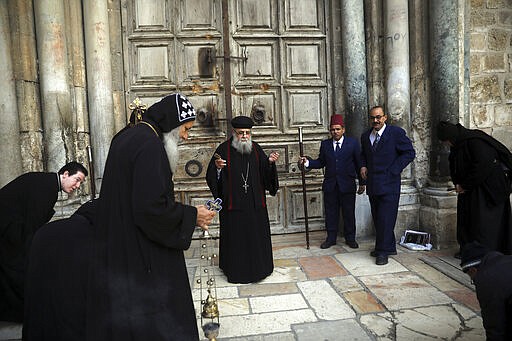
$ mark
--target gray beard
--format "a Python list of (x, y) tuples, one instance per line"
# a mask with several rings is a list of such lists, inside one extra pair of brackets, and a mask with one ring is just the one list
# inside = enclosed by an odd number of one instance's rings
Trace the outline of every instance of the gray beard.
[(247, 140), (247, 141), (242, 142), (244, 141), (239, 140), (237, 135), (235, 134), (237, 133), (233, 133), (232, 147), (238, 152), (242, 154), (249, 155), (252, 151), (252, 140), (250, 136)]
[(164, 148), (168, 157), (170, 168), (174, 175), (177, 168), (179, 157), (179, 152), (178, 147), (180, 139), (179, 134), (179, 126), (171, 131), (163, 134), (163, 138)]

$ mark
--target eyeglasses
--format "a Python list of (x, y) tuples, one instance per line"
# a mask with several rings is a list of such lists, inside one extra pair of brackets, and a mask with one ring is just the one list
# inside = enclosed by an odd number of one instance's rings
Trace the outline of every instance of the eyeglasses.
[(246, 130), (240, 131), (234, 130), (237, 135), (240, 136), (249, 136), (251, 135), (251, 131), (250, 130)]
[(375, 120), (379, 121), (386, 115), (377, 115), (375, 116), (370, 116), (369, 119), (371, 120)]

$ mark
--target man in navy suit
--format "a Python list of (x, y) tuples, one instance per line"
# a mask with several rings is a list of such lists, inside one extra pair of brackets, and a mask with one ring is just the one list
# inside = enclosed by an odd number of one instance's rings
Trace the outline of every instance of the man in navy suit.
[(394, 232), (399, 203), (401, 182), (401, 172), (415, 158), (415, 151), (410, 140), (402, 128), (390, 125), (386, 125), (387, 115), (381, 106), (375, 106), (370, 111), (370, 122), (373, 127), (361, 135), (361, 144), (362, 150), (361, 159), (362, 163), (361, 172), (361, 177), (366, 180), (368, 194), (371, 207), (371, 211), (376, 233), (375, 249), (369, 254), (376, 257), (376, 265), (384, 265), (388, 263), (388, 255), (396, 255), (396, 242)]
[[(321, 142), (320, 150), (318, 159), (314, 160), (310, 160), (303, 156), (300, 161), (306, 168), (317, 169), (325, 167), (325, 174), (322, 188), (324, 195), (325, 217), (325, 221), (327, 233), (327, 238), (320, 246), (323, 250), (336, 244), (339, 220), (339, 210), (341, 205), (344, 225), (344, 236), (346, 244), (352, 248), (359, 248), (358, 244), (355, 239), (356, 234), (355, 217), (355, 207), (356, 185), (355, 179), (359, 176), (361, 167), (360, 152), (360, 148), (357, 140), (353, 138), (344, 136), (345, 129), (342, 116), (337, 114), (331, 116), (330, 127), (330, 132), (332, 137)], [(358, 191), (359, 195), (365, 191), (364, 180), (360, 178)]]

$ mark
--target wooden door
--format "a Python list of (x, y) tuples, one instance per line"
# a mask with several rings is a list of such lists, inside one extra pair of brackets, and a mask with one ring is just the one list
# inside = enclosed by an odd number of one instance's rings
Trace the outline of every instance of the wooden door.
[[(149, 105), (169, 93), (179, 91), (188, 96), (199, 115), (188, 142), (180, 148), (181, 162), (174, 178), (180, 201), (193, 205), (201, 203), (211, 197), (204, 179), (207, 165), (215, 147), (231, 135), (229, 116), (250, 115), (256, 123), (252, 138), (268, 152), (276, 149), (281, 155), (278, 165), (280, 189), (276, 197), (268, 197), (269, 216), (273, 233), (293, 232), (304, 230), (304, 215), (300, 172), (296, 166), (298, 155), (298, 126), (304, 126), (305, 153), (316, 157), (320, 142), (325, 137), (332, 104), (329, 81), (330, 59), (326, 17), (329, 1), (314, 0), (126, 0), (122, 2), (126, 100), (127, 106), (136, 96)], [(319, 170), (307, 173), (309, 225), (311, 229), (323, 228), (323, 202), (321, 192), (322, 175)], [(227, 10), (227, 27), (223, 27), (222, 2)], [(226, 91), (230, 93), (231, 113), (226, 107)]]

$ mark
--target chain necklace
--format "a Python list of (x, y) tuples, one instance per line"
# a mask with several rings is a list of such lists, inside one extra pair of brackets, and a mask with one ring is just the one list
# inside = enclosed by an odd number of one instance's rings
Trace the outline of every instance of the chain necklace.
[(244, 189), (246, 194), (249, 186), (247, 183), (248, 182), (249, 166), (249, 161), (247, 164), (247, 171), (245, 177), (244, 176), (243, 172), (242, 170), (241, 176), (244, 183), (242, 186)]

